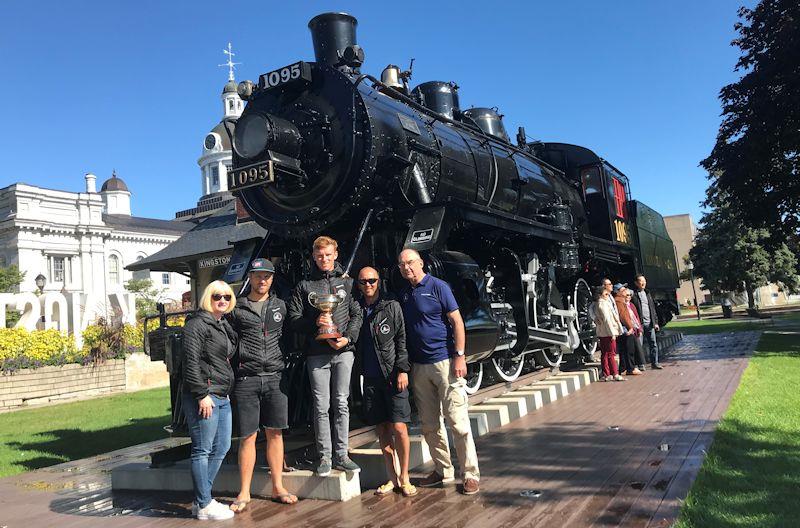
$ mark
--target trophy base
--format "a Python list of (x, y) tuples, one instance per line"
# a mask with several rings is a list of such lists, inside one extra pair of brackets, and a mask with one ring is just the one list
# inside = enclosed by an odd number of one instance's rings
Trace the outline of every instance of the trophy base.
[(342, 334), (338, 332), (327, 332), (325, 333), (321, 333), (316, 336), (316, 340), (338, 339), (342, 337)]

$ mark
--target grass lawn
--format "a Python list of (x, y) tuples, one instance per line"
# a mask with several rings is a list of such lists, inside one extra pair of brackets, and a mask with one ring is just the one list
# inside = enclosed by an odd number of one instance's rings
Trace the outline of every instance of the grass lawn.
[(761, 330), (765, 330), (773, 328), (770, 320), (766, 319), (761, 322), (754, 322), (751, 320), (734, 319), (711, 319), (671, 321), (665, 328), (669, 330), (679, 331), (685, 334), (704, 334), (726, 332)]
[(170, 423), (170, 397), (168, 388), (159, 388), (140, 392), (129, 393), (76, 402), (0, 414), (0, 477), (7, 476), (63, 462), (87, 457), (157, 439), (166, 437), (167, 433), (162, 428)]
[[(798, 335), (764, 334), (759, 342), (757, 353), (751, 360), (730, 405), (716, 431), (713, 444), (683, 507), (677, 528), (712, 527), (795, 527), (800, 525), (800, 414), (800, 340)], [(799, 325), (792, 327), (774, 327), (779, 331), (800, 329)], [(800, 323), (797, 317), (784, 318), (784, 322)]]

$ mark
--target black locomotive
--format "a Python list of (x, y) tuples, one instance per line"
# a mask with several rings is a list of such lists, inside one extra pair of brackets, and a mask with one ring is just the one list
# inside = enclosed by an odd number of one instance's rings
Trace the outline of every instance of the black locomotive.
[(310, 242), (322, 233), (338, 239), (350, 270), (369, 264), (381, 270), (388, 291), (403, 287), (395, 259), (402, 248), (414, 248), (422, 254), (429, 273), (447, 280), (452, 286), (466, 325), (470, 389), (480, 386), (484, 364), (506, 381), (518, 377), (526, 360), (545, 366), (557, 366), (565, 353), (583, 357), (593, 353), (597, 342), (589, 316), (590, 286), (602, 276), (626, 280), (643, 270), (655, 292), (663, 324), (677, 311), (675, 252), (658, 213), (630, 199), (628, 178), (587, 148), (558, 143), (527, 143), (522, 129), (513, 145), (495, 108), (460, 109), (456, 84), (427, 81), (409, 90), (408, 73), (390, 64), (379, 79), (359, 71), (366, 54), (356, 42), (356, 18), (342, 13), (325, 13), (310, 20), (316, 61), (298, 62), (239, 84), (239, 94), (248, 103), (231, 134), (234, 166), (227, 183), (252, 217), (270, 233), (261, 248), (235, 252), (225, 279), (235, 281), (243, 262), (260, 254), (274, 259), (285, 282), (292, 285), (311, 272)]

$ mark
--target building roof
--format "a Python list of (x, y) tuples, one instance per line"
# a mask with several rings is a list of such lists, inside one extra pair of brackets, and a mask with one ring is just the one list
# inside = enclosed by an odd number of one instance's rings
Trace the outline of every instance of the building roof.
[(233, 135), (235, 130), (235, 118), (225, 118), (209, 132), (218, 134), (221, 139), (221, 144), (222, 150), (230, 151), (232, 148), (230, 137), (227, 130), (229, 130), (231, 135)]
[(238, 93), (237, 89), (237, 85), (235, 81), (233, 80), (229, 80), (225, 85), (223, 89), (223, 94), (228, 93)]
[(103, 214), (102, 217), (104, 223), (108, 226), (120, 230), (173, 235), (185, 233), (195, 227), (195, 223), (175, 220), (168, 220), (139, 217), (117, 214)]
[(202, 256), (221, 252), (232, 251), (232, 244), (241, 241), (264, 237), (267, 231), (254, 222), (237, 224), (235, 208), (233, 204), (223, 208), (199, 224), (162, 250), (150, 256), (131, 264), (125, 268), (131, 271), (147, 270), (156, 271), (186, 271), (186, 263), (196, 260)]
[(113, 173), (111, 178), (110, 178), (104, 182), (101, 188), (101, 192), (112, 191), (123, 191), (130, 192), (127, 186), (124, 181), (116, 176), (116, 173)]

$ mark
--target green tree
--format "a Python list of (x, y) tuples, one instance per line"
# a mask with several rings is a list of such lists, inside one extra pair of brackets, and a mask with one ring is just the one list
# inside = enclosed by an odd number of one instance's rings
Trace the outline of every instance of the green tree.
[(147, 314), (154, 314), (156, 311), (156, 304), (162, 300), (165, 290), (156, 288), (150, 278), (145, 279), (130, 279), (125, 285), (126, 290), (132, 293), (136, 294), (136, 302), (137, 319), (142, 320)]
[[(23, 280), (26, 272), (20, 272), (16, 265), (12, 265), (7, 267), (0, 267), (0, 293), (14, 293)], [(6, 311), (6, 327), (11, 328), (20, 320), (20, 314), (16, 310)]]
[(791, 292), (796, 292), (800, 287), (800, 277), (797, 273), (797, 257), (784, 240), (767, 229), (751, 227), (744, 218), (741, 210), (735, 207), (716, 189), (712, 188), (708, 193), (714, 197), (708, 200), (716, 206), (701, 219), (701, 226), (695, 239), (695, 245), (690, 251), (690, 257), (694, 265), (694, 275), (702, 278), (703, 287), (713, 292), (732, 291), (748, 293), (749, 309), (755, 309), (754, 293), (756, 288), (771, 283), (779, 284)]
[(720, 93), (723, 118), (715, 145), (709, 157), (700, 163), (711, 173), (712, 183), (737, 207), (741, 208), (743, 218), (748, 224), (765, 228), (788, 237), (795, 237), (800, 231), (800, 3), (796, 0), (761, 0), (754, 9), (739, 8), (740, 21), (735, 26), (739, 36), (731, 43), (742, 51), (735, 69), (743, 74), (738, 81), (723, 88)]

